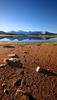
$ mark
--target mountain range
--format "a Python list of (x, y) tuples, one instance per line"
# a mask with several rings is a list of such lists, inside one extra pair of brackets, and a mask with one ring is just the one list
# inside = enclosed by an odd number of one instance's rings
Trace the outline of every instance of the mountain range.
[(15, 35), (13, 34), (18, 35), (57, 35), (57, 33), (53, 33), (45, 31), (27, 31), (29, 32), (25, 31), (19, 30), (21, 31), (10, 31), (8, 32), (0, 31), (0, 34), (8, 34), (12, 35), (10, 34)]

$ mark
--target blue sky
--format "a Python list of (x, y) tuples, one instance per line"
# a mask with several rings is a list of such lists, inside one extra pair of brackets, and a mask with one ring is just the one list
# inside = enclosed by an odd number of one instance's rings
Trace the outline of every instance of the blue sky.
[(57, 0), (0, 0), (0, 30), (7, 31), (16, 30), (16, 31), (20, 30), (29, 31), (44, 31), (57, 32)]

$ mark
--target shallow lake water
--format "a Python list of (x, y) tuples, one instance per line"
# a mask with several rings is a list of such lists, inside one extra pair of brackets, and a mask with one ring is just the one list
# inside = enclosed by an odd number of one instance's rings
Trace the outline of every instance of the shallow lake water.
[(40, 39), (25, 39), (21, 40), (23, 39), (20, 40), (16, 38), (15, 39), (13, 38), (2, 38), (1, 40), (0, 38), (0, 42), (46, 42), (53, 41), (57, 41), (57, 38), (51, 38), (46, 40)]

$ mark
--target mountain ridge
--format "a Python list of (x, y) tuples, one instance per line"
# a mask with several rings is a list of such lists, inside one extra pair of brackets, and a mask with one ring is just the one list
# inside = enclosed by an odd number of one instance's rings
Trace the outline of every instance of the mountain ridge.
[(0, 31), (0, 34), (10, 34), (14, 35), (14, 34), (18, 35), (22, 34), (20, 35), (57, 35), (57, 33), (53, 33), (46, 31), (24, 31), (21, 30), (17, 31), (10, 31), (8, 32)]

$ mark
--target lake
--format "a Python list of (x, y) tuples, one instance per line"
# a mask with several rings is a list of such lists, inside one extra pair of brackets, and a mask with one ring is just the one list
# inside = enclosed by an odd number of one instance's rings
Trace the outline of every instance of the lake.
[(1, 40), (0, 38), (0, 42), (46, 42), (57, 41), (57, 38), (51, 38), (46, 40), (40, 39), (26, 39), (20, 40), (16, 38), (15, 39), (13, 38), (2, 38)]

